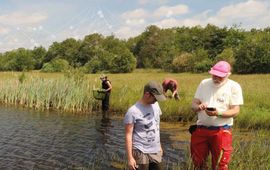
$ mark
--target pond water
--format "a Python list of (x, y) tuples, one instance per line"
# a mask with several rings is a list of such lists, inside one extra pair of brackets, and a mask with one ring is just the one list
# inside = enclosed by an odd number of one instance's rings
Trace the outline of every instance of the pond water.
[[(90, 115), (66, 114), (54, 112), (39, 112), (31, 110), (18, 109), (12, 108), (0, 107), (0, 169), (39, 169), (121, 169), (125, 168), (126, 159), (125, 154), (124, 130), (123, 121), (121, 116), (115, 116), (98, 114)], [(166, 167), (170, 167), (175, 163), (183, 161), (185, 155), (183, 150), (186, 150), (189, 145), (189, 135), (187, 132), (187, 127), (177, 124), (161, 123), (161, 140), (164, 150), (164, 160)]]

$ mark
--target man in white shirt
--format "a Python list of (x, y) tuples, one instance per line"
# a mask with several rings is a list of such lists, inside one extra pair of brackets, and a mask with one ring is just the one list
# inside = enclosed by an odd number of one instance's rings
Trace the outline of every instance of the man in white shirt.
[(192, 134), (191, 139), (191, 155), (196, 169), (202, 169), (206, 168), (206, 162), (209, 152), (211, 152), (212, 158), (212, 169), (227, 170), (233, 148), (232, 147), (232, 133), (231, 128), (233, 124), (233, 117), (237, 116), (240, 111), (240, 107), (243, 103), (243, 99), (241, 86), (236, 82), (227, 78), (231, 75), (231, 65), (225, 61), (220, 61), (214, 65), (209, 72), (212, 76), (212, 78), (203, 80), (198, 87), (192, 102), (192, 110), (198, 113), (197, 128)]

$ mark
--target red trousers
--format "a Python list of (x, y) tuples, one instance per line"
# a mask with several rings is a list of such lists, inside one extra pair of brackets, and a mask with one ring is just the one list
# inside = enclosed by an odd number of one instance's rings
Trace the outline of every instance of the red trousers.
[(212, 160), (212, 170), (227, 170), (233, 148), (232, 147), (232, 134), (231, 129), (224, 129), (212, 130), (204, 128), (198, 128), (192, 133), (191, 140), (191, 154), (195, 169), (208, 169), (207, 164), (207, 158), (209, 154), (209, 152), (211, 152)]

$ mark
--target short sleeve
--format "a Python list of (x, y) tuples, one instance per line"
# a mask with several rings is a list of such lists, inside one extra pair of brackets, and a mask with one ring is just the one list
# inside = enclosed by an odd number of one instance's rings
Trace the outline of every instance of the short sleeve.
[(155, 102), (154, 107), (154, 108), (160, 117), (161, 114), (162, 116), (162, 112), (158, 102)]
[(231, 91), (231, 95), (232, 93), (231, 98), (231, 105), (242, 105), (243, 103), (243, 99), (242, 90), (241, 86), (237, 83), (233, 85)]
[(202, 89), (203, 83), (201, 82), (198, 87), (195, 93), (195, 94), (194, 98), (199, 99), (201, 100), (202, 98), (202, 94), (203, 90)]
[(124, 124), (134, 124), (135, 123), (135, 119), (133, 115), (131, 110), (127, 110), (129, 111), (125, 114), (124, 120)]

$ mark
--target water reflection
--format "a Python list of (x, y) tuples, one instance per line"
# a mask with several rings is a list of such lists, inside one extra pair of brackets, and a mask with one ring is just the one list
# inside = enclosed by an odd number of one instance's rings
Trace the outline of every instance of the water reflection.
[(111, 121), (110, 113), (108, 112), (103, 112), (101, 113), (102, 117), (101, 120), (97, 119), (96, 120), (96, 127), (97, 131), (99, 131), (102, 135), (103, 133), (105, 140), (106, 138), (106, 134), (108, 134), (110, 129), (114, 127), (112, 124), (112, 119)]
[[(123, 156), (124, 154), (123, 150), (124, 146), (123, 137), (121, 125), (120, 122), (116, 122), (112, 120), (109, 113), (101, 113), (101, 116), (95, 119), (95, 126), (96, 132), (95, 139), (93, 140), (97, 141), (92, 145), (90, 155), (91, 153), (92, 157), (89, 162), (89, 166), (92, 167), (112, 168), (110, 162), (111, 162), (113, 157), (117, 155)], [(117, 126), (116, 128), (114, 127)]]

